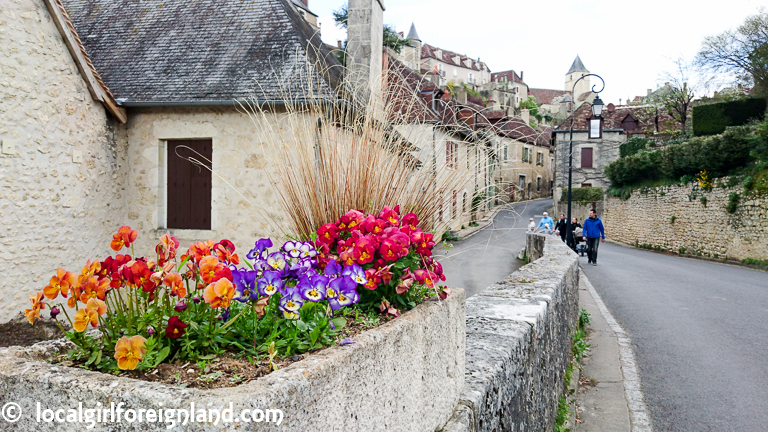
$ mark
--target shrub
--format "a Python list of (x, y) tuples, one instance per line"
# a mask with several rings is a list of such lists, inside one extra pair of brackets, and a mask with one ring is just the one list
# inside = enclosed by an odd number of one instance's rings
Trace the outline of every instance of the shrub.
[(679, 144), (669, 145), (653, 151), (643, 150), (634, 155), (619, 159), (606, 165), (605, 173), (615, 188), (634, 185), (650, 180), (682, 181), (686, 183), (694, 180), (701, 171), (708, 171), (710, 178), (724, 176), (737, 169), (746, 166), (750, 160), (750, 149), (755, 147), (755, 141), (761, 141), (760, 137), (754, 133), (755, 127), (742, 126), (730, 129), (721, 135), (706, 137), (698, 137)]
[(649, 143), (648, 139), (640, 137), (633, 137), (621, 144), (619, 148), (620, 156), (622, 158), (633, 155), (644, 149), (648, 146), (655, 146), (654, 142)]
[(729, 195), (729, 199), (728, 203), (726, 207), (727, 212), (732, 214), (736, 212), (740, 198), (740, 196), (738, 193), (734, 192)]
[[(572, 201), (586, 203), (591, 202), (602, 201), (604, 198), (603, 188), (599, 187), (580, 187), (578, 188), (572, 188)], [(568, 201), (568, 189), (564, 188), (561, 195), (561, 201)]]
[(766, 100), (761, 98), (751, 98), (749, 99), (695, 106), (693, 109), (693, 132), (695, 136), (712, 135), (719, 134), (725, 131), (727, 127), (744, 125), (755, 119), (761, 120), (764, 118), (766, 109)]

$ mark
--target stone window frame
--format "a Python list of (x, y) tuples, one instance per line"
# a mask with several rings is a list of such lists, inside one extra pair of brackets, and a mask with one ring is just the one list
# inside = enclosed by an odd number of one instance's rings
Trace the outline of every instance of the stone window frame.
[[(214, 194), (212, 189), (211, 203), (211, 230), (183, 229), (169, 229), (167, 221), (168, 166), (168, 141), (182, 140), (187, 139), (211, 139), (211, 148), (212, 160), (214, 160), (217, 146), (216, 141), (216, 137), (208, 136), (194, 136), (174, 137), (160, 138), (158, 145), (158, 159), (157, 170), (158, 174), (157, 193), (157, 217), (156, 224), (157, 228), (156, 233), (158, 237), (164, 234), (168, 231), (174, 236), (181, 238), (212, 238), (216, 236), (216, 230), (218, 226), (218, 215), (216, 211)], [(213, 179), (211, 187), (214, 188)]]

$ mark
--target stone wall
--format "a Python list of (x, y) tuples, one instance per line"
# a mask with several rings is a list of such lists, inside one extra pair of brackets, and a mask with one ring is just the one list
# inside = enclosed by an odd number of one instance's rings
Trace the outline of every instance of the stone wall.
[(42, 0), (10, 0), (0, 2), (0, 140), (2, 144), (0, 155), (0, 259), (4, 264), (0, 281), (0, 322), (5, 322), (29, 305), (28, 297), (45, 286), (57, 267), (62, 266), (71, 271), (79, 271), (87, 259), (106, 255), (112, 235), (122, 223), (125, 198), (125, 128), (116, 125), (100, 103), (92, 98)]
[(571, 355), (571, 329), (575, 327), (578, 313), (578, 257), (556, 237), (528, 234), (528, 255), (540, 258), (467, 300), (467, 326), (465, 387), (451, 421), (443, 428), (441, 432), (518, 431), (549, 431), (553, 429), (558, 401), (564, 391), (564, 374)]
[[(135, 108), (128, 111), (130, 178), (128, 184), (128, 211), (125, 215), (125, 222), (140, 232), (136, 247), (137, 254), (148, 254), (166, 230), (166, 176), (167, 158), (178, 156), (167, 152), (166, 140), (203, 138), (212, 140), (212, 161), (213, 165), (211, 205), (211, 230), (169, 230), (181, 241), (181, 248), (185, 250), (191, 242), (225, 238), (234, 242), (242, 256), (259, 237), (280, 237), (289, 231), (285, 213), (279, 199), (279, 194), (271, 187), (267, 172), (270, 158), (264, 154), (261, 143), (266, 139), (248, 115), (234, 107), (185, 107)], [(284, 132), (283, 136), (290, 136), (289, 122), (280, 122), (281, 113), (274, 113), (275, 133)], [(317, 123), (310, 119), (311, 124)]]
[[(666, 251), (679, 252), (684, 248), (685, 253), (715, 258), (731, 258), (739, 260), (746, 258), (768, 259), (768, 196), (754, 196), (744, 195), (741, 187), (723, 188), (717, 185), (709, 192), (702, 192), (694, 182), (685, 186), (672, 186), (633, 191), (631, 197), (626, 201), (610, 196), (606, 197), (603, 219), (607, 238), (628, 244), (649, 245)], [(739, 193), (741, 197), (736, 212), (731, 214), (726, 211), (730, 193)], [(728, 178), (719, 181), (727, 185)], [(701, 200), (702, 196), (706, 197), (706, 205)]]

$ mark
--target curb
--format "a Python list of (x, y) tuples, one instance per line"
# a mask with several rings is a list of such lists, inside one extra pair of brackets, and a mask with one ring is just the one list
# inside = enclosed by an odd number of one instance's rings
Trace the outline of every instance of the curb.
[(640, 377), (634, 353), (629, 336), (609, 311), (581, 268), (579, 280), (584, 284), (610, 328), (616, 335), (619, 347), (619, 355), (624, 388), (624, 393), (629, 411), (631, 432), (652, 432), (651, 419), (641, 389)]

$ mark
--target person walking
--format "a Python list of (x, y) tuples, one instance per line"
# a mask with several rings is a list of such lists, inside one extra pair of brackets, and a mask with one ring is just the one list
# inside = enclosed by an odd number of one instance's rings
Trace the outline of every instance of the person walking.
[(603, 224), (599, 217), (597, 217), (595, 209), (591, 209), (589, 218), (586, 219), (583, 225), (583, 239), (586, 243), (589, 262), (595, 266), (597, 265), (597, 258), (599, 243), (605, 241), (605, 233)]
[(528, 230), (526, 230), (530, 233), (532, 233), (536, 232), (536, 225), (534, 221), (534, 217), (529, 219)]
[(551, 234), (555, 224), (552, 218), (550, 217), (549, 216), (547, 212), (544, 212), (542, 218), (539, 223), (538, 228), (543, 228), (544, 231), (548, 231), (549, 234)]
[(564, 213), (560, 213), (560, 218), (555, 226), (555, 230), (560, 236), (562, 241), (566, 243), (567, 233), (567, 221), (566, 221)]
[(576, 251), (579, 243), (583, 235), (583, 227), (578, 221), (578, 217), (572, 217), (571, 230), (568, 234), (567, 240), (567, 244), (572, 250)]

